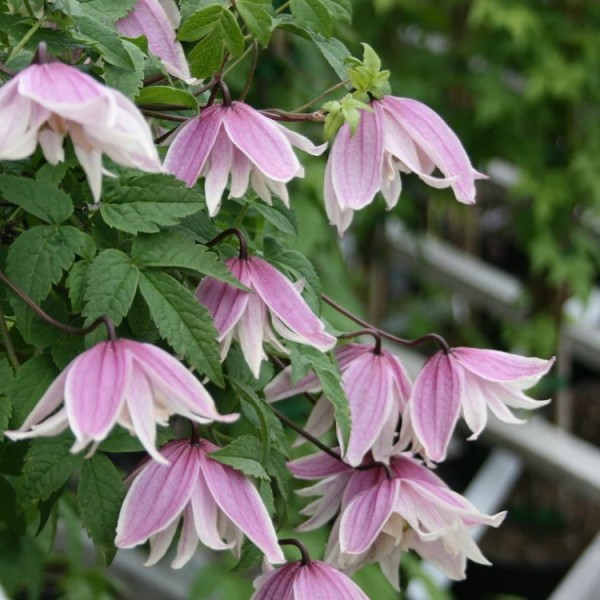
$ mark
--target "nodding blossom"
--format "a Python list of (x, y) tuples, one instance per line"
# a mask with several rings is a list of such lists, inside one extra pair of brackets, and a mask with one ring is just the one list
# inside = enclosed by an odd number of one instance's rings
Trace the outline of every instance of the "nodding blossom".
[[(526, 357), (498, 351), (459, 347), (451, 349), (449, 353), (437, 352), (427, 361), (416, 380), (409, 400), (403, 427), (410, 427), (410, 435), (417, 439), (422, 455), (436, 462), (444, 460), (449, 441), (458, 419), (462, 415), (473, 434), (469, 439), (476, 439), (486, 425), (488, 407), (500, 420), (517, 425), (526, 421), (514, 416), (509, 408), (532, 410), (546, 405), (550, 400), (536, 401), (526, 396), (522, 391), (532, 387), (549, 371), (555, 359), (546, 360), (532, 357)], [(405, 431), (401, 431), (400, 438), (405, 438)]]
[(218, 213), (225, 188), (229, 185), (229, 197), (239, 198), (244, 195), (249, 185), (264, 202), (271, 204), (271, 193), (280, 197), (288, 207), (289, 203), (287, 188), (285, 184), (295, 177), (303, 177), (304, 171), (293, 151), (293, 146), (313, 155), (320, 155), (327, 145), (316, 146), (305, 137), (283, 127), (243, 102), (234, 101), (230, 104), (213, 105), (201, 111), (199, 116), (187, 122), (177, 134), (170, 147), (165, 160), (165, 169), (192, 187), (200, 177), (205, 177), (205, 195), (209, 213), (212, 217)]
[[(352, 133), (348, 124), (342, 125), (332, 146), (326, 169), (324, 188), (325, 206), (330, 222), (336, 226), (340, 235), (349, 227), (355, 211), (371, 203), (377, 192), (381, 191), (389, 210), (396, 205), (402, 189), (400, 173), (413, 172), (429, 185), (438, 188), (451, 187), (458, 201), (468, 204), (475, 203), (475, 189), (474, 180), (486, 177), (474, 169), (459, 139), (438, 114), (422, 103), (413, 99), (385, 96), (379, 100), (371, 100), (370, 111), (363, 110), (356, 132)], [(437, 167), (444, 177), (436, 177), (431, 174)]]
[(196, 291), (196, 296), (199, 302), (208, 308), (213, 317), (221, 348), (222, 358), (226, 356), (233, 338), (239, 341), (245, 359), (255, 377), (259, 376), (261, 362), (266, 356), (263, 347), (264, 342), (269, 343), (282, 352), (287, 352), (271, 330), (271, 325), (281, 337), (297, 343), (310, 345), (322, 351), (328, 351), (336, 344), (336, 338), (325, 332), (325, 326), (310, 309), (293, 283), (267, 262), (257, 257), (231, 258), (225, 261), (226, 266), (237, 279), (251, 291), (246, 291), (210, 277), (204, 277)]
[(30, 64), (0, 88), (0, 160), (19, 160), (33, 154), (38, 142), (47, 161), (53, 165), (65, 160), (63, 144), (67, 135), (71, 138), (75, 153), (86, 174), (95, 202), (100, 200), (103, 170), (102, 153), (106, 154), (117, 163), (150, 172), (161, 172), (161, 166), (149, 126), (135, 105), (121, 93), (102, 84), (76, 68), (59, 62), (41, 64)]
[(93, 442), (92, 451), (107, 436), (116, 423), (137, 436), (148, 453), (158, 462), (166, 462), (156, 448), (156, 424), (167, 425), (170, 415), (178, 414), (201, 424), (208, 424), (214, 421), (231, 422), (238, 418), (238, 414), (222, 415), (217, 412), (213, 399), (199, 381), (178, 361), (168, 353), (154, 345), (124, 339), (100, 342), (74, 359), (53, 382), (18, 430), (5, 432), (11, 440), (57, 435), (69, 427), (77, 440), (70, 451), (77, 452)]
[(130, 13), (116, 22), (116, 28), (123, 35), (134, 38), (141, 36), (146, 36), (150, 51), (159, 58), (169, 74), (188, 82), (194, 81), (191, 77), (188, 64), (181, 44), (176, 39), (176, 30), (179, 26), (181, 18), (178, 7), (174, 0), (138, 0)]
[(149, 462), (137, 473), (123, 503), (118, 521), (115, 546), (128, 549), (150, 540), (150, 554), (144, 566), (151, 566), (163, 557), (175, 536), (180, 521), (183, 520), (175, 559), (172, 563), (172, 568), (180, 568), (193, 556), (199, 542), (214, 550), (230, 549), (239, 555), (244, 534), (261, 550), (272, 563), (284, 563), (285, 559), (278, 544), (274, 528), (267, 511), (257, 491), (249, 481), (238, 471), (211, 458), (210, 454), (220, 448), (209, 442), (201, 439), (195, 443), (185, 440), (170, 442), (161, 449), (164, 464)]
[[(347, 450), (344, 457), (351, 466), (359, 466), (365, 456), (370, 450), (376, 460), (387, 461), (392, 450), (397, 425), (403, 413), (410, 394), (411, 384), (399, 359), (388, 351), (363, 344), (349, 344), (334, 350), (342, 377), (342, 386), (348, 399), (351, 416), (351, 431)], [(319, 392), (321, 388), (318, 378), (313, 374), (308, 375), (293, 385), (291, 381), (291, 367), (287, 367), (265, 387), (266, 401), (273, 402), (306, 392)], [(318, 437), (328, 431), (334, 422), (333, 406), (323, 395), (314, 406), (305, 428), (308, 432)], [(343, 435), (338, 430), (338, 442), (343, 445)]]
[(402, 552), (412, 549), (452, 579), (464, 579), (467, 559), (483, 564), (489, 564), (469, 534), (469, 529), (480, 525), (499, 526), (505, 517), (505, 512), (490, 516), (481, 513), (465, 498), (452, 490), (428, 468), (406, 454), (392, 457), (389, 466), (375, 466), (366, 470), (356, 470), (324, 454), (320, 453), (293, 461), (287, 465), (294, 476), (301, 479), (323, 479), (316, 484), (302, 490), (302, 495), (320, 497), (301, 512), (312, 517), (301, 529), (305, 530), (316, 529), (340, 510), (331, 532), (326, 552), (326, 561), (351, 574), (369, 562), (378, 562), (385, 576), (395, 588), (399, 590), (399, 566)]

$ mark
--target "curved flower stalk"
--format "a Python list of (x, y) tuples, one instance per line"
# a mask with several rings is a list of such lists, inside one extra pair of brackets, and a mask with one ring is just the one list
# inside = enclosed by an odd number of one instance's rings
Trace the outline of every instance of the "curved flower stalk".
[(165, 459), (155, 447), (156, 433), (155, 424), (167, 425), (170, 415), (177, 414), (204, 425), (214, 421), (231, 422), (238, 418), (237, 414), (221, 415), (217, 411), (213, 400), (201, 383), (180, 363), (164, 350), (150, 344), (123, 339), (114, 341), (100, 342), (73, 360), (54, 381), (18, 430), (5, 432), (11, 440), (57, 435), (69, 427), (77, 439), (70, 451), (77, 452), (93, 442), (92, 452), (117, 423), (138, 437), (143, 446), (154, 459), (164, 463)]
[[(411, 384), (399, 359), (387, 350), (377, 350), (367, 344), (349, 344), (334, 350), (342, 376), (342, 386), (348, 399), (351, 413), (351, 431), (345, 459), (352, 466), (360, 465), (365, 455), (371, 451), (376, 461), (388, 461), (390, 455), (398, 422), (404, 411), (411, 389)], [(305, 392), (321, 392), (319, 380), (313, 373), (291, 385), (291, 367), (287, 367), (270, 382), (264, 390), (267, 401), (274, 402)], [(318, 437), (328, 431), (334, 422), (333, 406), (323, 395), (314, 406), (305, 428), (310, 433)], [(343, 437), (338, 430), (338, 442), (343, 446)]]
[(103, 85), (90, 76), (71, 66), (57, 62), (44, 64), (31, 64), (0, 88), (0, 159), (17, 160), (31, 155), (39, 142), (46, 160), (53, 165), (64, 161), (64, 137), (70, 135), (78, 159), (86, 174), (95, 202), (100, 200), (103, 169), (101, 157), (104, 152), (117, 163), (150, 172), (161, 172), (161, 166), (148, 124), (133, 103), (118, 91)]
[(328, 351), (336, 344), (336, 338), (325, 332), (324, 324), (314, 315), (295, 286), (281, 273), (267, 262), (257, 257), (231, 258), (225, 261), (227, 267), (235, 277), (252, 292), (245, 291), (210, 277), (205, 277), (196, 290), (196, 296), (199, 302), (208, 308), (213, 317), (218, 334), (222, 358), (226, 356), (233, 339), (238, 340), (246, 361), (255, 377), (259, 376), (261, 362), (266, 356), (262, 346), (266, 341), (282, 352), (286, 352), (272, 331), (271, 326), (285, 339), (315, 347), (322, 351)]
[[(460, 347), (451, 349), (449, 354), (438, 352), (427, 361), (415, 382), (406, 412), (409, 418), (404, 421), (400, 437), (413, 436), (423, 448), (423, 455), (436, 462), (444, 460), (450, 438), (461, 413), (473, 434), (469, 439), (476, 439), (486, 426), (488, 407), (500, 420), (514, 424), (521, 424), (525, 421), (514, 416), (510, 408), (533, 410), (546, 405), (550, 400), (537, 401), (526, 396), (522, 391), (532, 387), (551, 369), (555, 359), (546, 360), (515, 355), (499, 351)], [(411, 432), (404, 431), (405, 422)]]
[(150, 554), (144, 566), (151, 566), (163, 558), (173, 539), (182, 516), (183, 520), (176, 556), (171, 567), (179, 568), (189, 561), (200, 542), (214, 550), (231, 549), (239, 555), (244, 534), (261, 550), (272, 564), (286, 561), (277, 542), (274, 529), (265, 507), (257, 491), (245, 477), (234, 469), (211, 458), (210, 454), (220, 448), (205, 440), (194, 443), (184, 440), (167, 443), (160, 451), (167, 465), (149, 461), (137, 474), (127, 494), (119, 516), (115, 545), (121, 548), (130, 548), (150, 540)]
[[(352, 221), (353, 213), (372, 202), (377, 192), (381, 191), (389, 210), (396, 205), (402, 189), (400, 172), (413, 172), (429, 185), (438, 188), (452, 187), (458, 201), (468, 204), (475, 203), (475, 179), (487, 178), (474, 169), (459, 139), (438, 114), (422, 103), (413, 99), (385, 96), (379, 100), (373, 100), (370, 104), (371, 111), (363, 110), (357, 130), (353, 135), (347, 122), (341, 127), (332, 146), (326, 169), (324, 188), (325, 206), (330, 222), (336, 226), (341, 236)], [(443, 176), (438, 178), (431, 175), (435, 168), (439, 169)]]
[(182, 46), (176, 39), (176, 30), (179, 26), (181, 18), (178, 7), (174, 0), (138, 0), (131, 12), (116, 23), (117, 30), (123, 35), (133, 38), (143, 36), (147, 38), (150, 51), (162, 60), (161, 61), (168, 73), (187, 82), (193, 82)]
[(171, 144), (165, 160), (165, 169), (190, 186), (194, 185), (199, 177), (205, 177), (205, 192), (209, 215), (214, 216), (218, 213), (224, 189), (229, 185), (229, 196), (236, 198), (242, 197), (250, 186), (263, 201), (270, 204), (272, 192), (278, 196), (289, 206), (288, 192), (285, 184), (295, 177), (303, 177), (304, 171), (293, 151), (293, 146), (313, 155), (320, 155), (328, 144), (316, 146), (305, 137), (287, 129), (273, 121), (243, 102), (233, 102), (229, 105), (214, 105), (207, 108), (183, 126)]
[[(322, 497), (304, 509), (304, 514), (310, 514), (312, 519), (303, 526), (304, 530), (313, 529), (321, 524), (326, 516), (341, 510), (332, 530), (326, 552), (327, 561), (350, 573), (370, 562), (379, 562), (383, 573), (395, 588), (399, 589), (399, 565), (402, 552), (412, 549), (453, 579), (464, 579), (467, 559), (484, 564), (489, 564), (469, 534), (469, 529), (479, 525), (499, 526), (505, 516), (504, 512), (491, 516), (483, 514), (461, 495), (453, 491), (431, 471), (407, 454), (393, 457), (387, 470), (383, 466), (361, 471), (352, 470), (322, 453), (289, 462), (290, 471), (299, 479), (315, 479), (325, 477), (322, 481), (302, 491), (303, 495), (318, 495)], [(337, 488), (336, 493), (331, 493), (332, 488)]]
[(253, 582), (257, 590), (250, 600), (369, 600), (361, 589), (345, 575), (327, 563), (320, 561), (312, 560), (309, 564), (304, 564), (300, 561), (289, 563), (277, 569), (272, 570), (260, 576)]

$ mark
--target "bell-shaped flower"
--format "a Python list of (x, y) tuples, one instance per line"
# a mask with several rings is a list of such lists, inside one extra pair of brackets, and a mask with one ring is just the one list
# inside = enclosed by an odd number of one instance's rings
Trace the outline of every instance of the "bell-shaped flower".
[(254, 375), (258, 378), (262, 360), (267, 357), (262, 347), (266, 341), (279, 350), (286, 352), (273, 333), (271, 326), (284, 338), (297, 343), (310, 345), (322, 351), (328, 351), (336, 344), (336, 338), (325, 332), (325, 326), (310, 309), (293, 283), (267, 262), (255, 256), (246, 258), (230, 258), (224, 262), (231, 272), (250, 292), (238, 288), (210, 277), (205, 277), (196, 290), (196, 296), (200, 303), (208, 308), (213, 317), (221, 348), (222, 358), (226, 356), (233, 338), (238, 340), (246, 361)]
[(73, 143), (75, 153), (85, 172), (95, 201), (100, 200), (103, 169), (102, 164), (102, 153), (106, 153), (116, 163), (150, 172), (161, 172), (161, 166), (149, 126), (133, 103), (117, 90), (111, 89), (74, 67), (57, 62), (42, 64), (30, 64), (0, 88), (0, 160), (19, 160), (31, 155), (39, 142), (46, 160), (53, 165), (64, 161), (64, 137), (69, 135)]
[[(391, 452), (398, 423), (404, 411), (410, 392), (411, 384), (399, 359), (387, 350), (363, 344), (349, 344), (334, 350), (342, 377), (342, 386), (348, 399), (351, 416), (351, 431), (345, 459), (352, 466), (359, 466), (365, 456), (370, 450), (377, 461), (387, 461)], [(287, 367), (270, 382), (265, 389), (266, 401), (273, 402), (305, 392), (321, 392), (319, 379), (311, 373), (292, 386), (291, 367)], [(333, 406), (323, 395), (314, 406), (305, 428), (310, 433), (318, 437), (328, 431), (334, 422)], [(338, 441), (343, 448), (343, 437), (338, 428)]]
[(278, 544), (274, 528), (267, 511), (255, 487), (238, 471), (213, 459), (210, 454), (220, 448), (203, 439), (195, 443), (185, 440), (172, 441), (161, 449), (164, 464), (149, 462), (140, 469), (129, 489), (119, 515), (115, 545), (121, 548), (130, 548), (150, 540), (150, 554), (145, 564), (150, 567), (162, 558), (170, 546), (182, 517), (183, 521), (175, 558), (171, 566), (178, 569), (190, 560), (197, 548), (199, 542), (214, 550), (230, 549), (239, 555), (244, 534), (261, 550), (272, 563), (284, 563), (285, 559)]
[(306, 564), (300, 561), (290, 563), (261, 575), (255, 580), (254, 585), (257, 589), (250, 600), (369, 600), (362, 590), (348, 577), (330, 565), (322, 561), (312, 560)]
[[(537, 401), (526, 396), (523, 391), (535, 385), (552, 367), (555, 358), (548, 360), (516, 355), (498, 351), (460, 347), (451, 349), (448, 354), (439, 351), (427, 361), (415, 382), (406, 412), (410, 417), (403, 422), (412, 428), (412, 433), (422, 448), (422, 455), (436, 462), (443, 461), (454, 428), (461, 413), (473, 435), (468, 439), (476, 439), (487, 424), (487, 407), (501, 420), (509, 423), (520, 424), (526, 421), (514, 416), (510, 408), (532, 410), (546, 405), (551, 400)], [(399, 437), (404, 438), (404, 430)]]
[(153, 345), (124, 339), (99, 343), (75, 358), (53, 382), (18, 430), (5, 432), (13, 440), (57, 435), (69, 427), (77, 440), (70, 451), (77, 452), (93, 442), (92, 451), (105, 439), (115, 424), (119, 424), (137, 436), (148, 453), (156, 460), (165, 462), (155, 446), (156, 436), (156, 424), (167, 425), (170, 415), (177, 414), (201, 424), (208, 424), (214, 421), (232, 422), (238, 418), (238, 414), (222, 415), (217, 412), (213, 399), (204, 387), (179, 361), (163, 350)]
[[(467, 558), (482, 564), (489, 564), (469, 534), (469, 529), (479, 525), (499, 526), (506, 513), (489, 516), (480, 512), (465, 498), (452, 490), (428, 468), (406, 454), (392, 457), (389, 467), (383, 465), (364, 470), (350, 472), (347, 466), (321, 454), (293, 461), (288, 466), (295, 477), (302, 479), (326, 478), (319, 483), (303, 490), (304, 495), (321, 495), (321, 501), (312, 502), (311, 510), (304, 511), (312, 516), (311, 530), (322, 521), (322, 515), (341, 510), (332, 530), (326, 552), (327, 561), (351, 573), (369, 562), (379, 562), (385, 576), (395, 588), (399, 589), (398, 570), (401, 553), (411, 548), (454, 580), (464, 578)], [(326, 495), (339, 477), (344, 483), (344, 489), (336, 495)], [(323, 495), (323, 487), (326, 482), (328, 486)]]
[[(474, 169), (459, 139), (438, 114), (422, 103), (413, 99), (385, 96), (379, 100), (373, 100), (370, 104), (371, 111), (363, 110), (356, 132), (352, 133), (348, 124), (342, 125), (333, 144), (326, 169), (324, 188), (325, 206), (330, 222), (337, 226), (340, 236), (350, 224), (354, 212), (371, 203), (377, 192), (381, 191), (389, 210), (396, 205), (402, 189), (400, 172), (413, 172), (429, 185), (438, 188), (452, 187), (458, 201), (468, 204), (475, 203), (475, 189), (474, 180), (486, 177)], [(436, 177), (431, 174), (437, 168), (444, 177)]]
[(286, 183), (295, 177), (303, 177), (304, 171), (293, 151), (293, 146), (313, 155), (320, 155), (327, 145), (316, 146), (305, 137), (289, 130), (242, 102), (235, 101), (230, 104), (214, 105), (203, 110), (199, 116), (186, 123), (180, 130), (171, 144), (165, 160), (165, 169), (190, 186), (194, 185), (199, 177), (205, 177), (205, 194), (209, 215), (217, 215), (225, 188), (229, 185), (229, 197), (239, 198), (245, 194), (249, 185), (261, 199), (270, 205), (272, 193), (280, 197), (288, 207), (289, 201)]
[(178, 7), (174, 0), (138, 0), (129, 14), (117, 21), (116, 28), (123, 35), (133, 38), (146, 36), (150, 51), (159, 58), (168, 73), (178, 78), (189, 82), (193, 81), (190, 74), (189, 67), (182, 46), (176, 39), (176, 30), (179, 26), (181, 18)]

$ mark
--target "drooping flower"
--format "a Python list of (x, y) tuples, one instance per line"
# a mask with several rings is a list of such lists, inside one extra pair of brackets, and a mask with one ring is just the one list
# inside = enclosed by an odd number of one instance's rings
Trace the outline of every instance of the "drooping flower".
[[(341, 236), (350, 224), (354, 212), (371, 203), (377, 192), (381, 191), (389, 209), (396, 205), (402, 189), (400, 172), (413, 172), (429, 185), (438, 188), (452, 187), (458, 201), (468, 204), (475, 203), (475, 188), (474, 181), (485, 177), (473, 168), (459, 139), (438, 114), (422, 103), (413, 99), (385, 96), (379, 100), (372, 100), (370, 104), (371, 111), (362, 110), (360, 122), (356, 131), (353, 135), (348, 124), (342, 125), (333, 144), (326, 169), (324, 188), (325, 206), (330, 222), (336, 225)], [(431, 175), (436, 167), (444, 176), (439, 178)]]
[(284, 338), (294, 342), (311, 345), (322, 351), (328, 351), (336, 344), (336, 338), (325, 332), (323, 323), (312, 312), (294, 285), (281, 273), (267, 262), (255, 256), (246, 258), (230, 258), (224, 262), (233, 275), (252, 292), (246, 291), (210, 277), (205, 277), (196, 290), (196, 296), (199, 302), (208, 308), (213, 317), (221, 348), (222, 358), (226, 356), (233, 339), (239, 340), (245, 359), (253, 373), (258, 379), (261, 361), (267, 357), (262, 347), (266, 341), (282, 352), (286, 351), (274, 335), (271, 326)]
[(255, 580), (254, 584), (257, 589), (250, 600), (368, 600), (368, 598), (360, 588), (345, 575), (330, 565), (322, 561), (312, 560), (308, 564), (304, 564), (300, 561), (290, 563), (261, 575)]
[(287, 129), (263, 115), (245, 103), (235, 101), (228, 105), (214, 105), (203, 110), (198, 117), (192, 119), (181, 128), (170, 147), (165, 160), (165, 169), (190, 186), (194, 185), (199, 177), (205, 177), (205, 194), (209, 213), (212, 217), (218, 213), (223, 193), (229, 182), (229, 196), (236, 198), (243, 196), (250, 185), (261, 199), (270, 204), (272, 192), (280, 197), (287, 206), (289, 201), (286, 183), (295, 177), (303, 177), (304, 171), (293, 151), (292, 145), (312, 155), (320, 155), (327, 145), (316, 146), (305, 137)]
[(510, 408), (533, 410), (546, 405), (550, 400), (536, 401), (526, 396), (523, 391), (535, 385), (552, 367), (555, 359), (547, 360), (520, 356), (499, 351), (460, 347), (451, 349), (449, 353), (438, 352), (427, 361), (414, 384), (407, 411), (410, 417), (404, 421), (412, 427), (412, 432), (423, 448), (424, 455), (436, 462), (444, 459), (450, 438), (461, 413), (473, 434), (469, 439), (476, 439), (487, 424), (487, 407), (501, 420), (509, 423), (520, 424), (526, 422), (514, 416)]
[(149, 126), (133, 103), (118, 91), (103, 85), (90, 76), (71, 66), (57, 62), (42, 64), (32, 64), (17, 74), (0, 88), (0, 159), (19, 160), (32, 154), (39, 143), (47, 162), (54, 164), (64, 161), (64, 137), (69, 135), (73, 143), (75, 153), (85, 172), (95, 201), (100, 200), (102, 175), (102, 153), (106, 153), (116, 163), (150, 172), (161, 172), (161, 166)]
[[(444, 482), (422, 464), (407, 455), (394, 456), (387, 469), (383, 466), (357, 471), (323, 454), (318, 454), (293, 461), (288, 465), (292, 473), (300, 479), (315, 479), (324, 477), (323, 481), (301, 491), (305, 495), (320, 495), (319, 499), (304, 509), (304, 513), (312, 516), (311, 521), (303, 525), (304, 530), (315, 529), (340, 508), (340, 513), (331, 532), (326, 552), (327, 561), (350, 573), (370, 562), (379, 562), (385, 576), (395, 588), (399, 589), (398, 571), (402, 551), (413, 549), (452, 579), (464, 578), (467, 558), (482, 564), (489, 564), (469, 534), (469, 529), (479, 525), (499, 526), (506, 513), (489, 516), (480, 512), (464, 497), (448, 488)], [(337, 493), (330, 493), (334, 487)]]
[(150, 461), (138, 472), (127, 494), (119, 516), (115, 546), (122, 548), (130, 548), (150, 540), (150, 554), (145, 564), (150, 567), (162, 558), (170, 546), (182, 516), (183, 520), (176, 556), (172, 564), (172, 568), (180, 568), (193, 556), (199, 542), (214, 550), (230, 549), (239, 554), (244, 534), (261, 550), (272, 563), (284, 562), (285, 558), (278, 544), (275, 532), (267, 511), (257, 491), (243, 475), (234, 469), (211, 458), (210, 454), (220, 448), (203, 439), (195, 443), (185, 440), (170, 442), (160, 450), (165, 464)]
[[(342, 376), (342, 385), (349, 402), (351, 417), (351, 431), (345, 459), (352, 466), (360, 465), (367, 452), (371, 451), (376, 461), (387, 461), (392, 449), (397, 424), (403, 412), (410, 393), (411, 384), (398, 358), (388, 351), (363, 344), (349, 344), (334, 350)], [(318, 378), (313, 374), (308, 375), (292, 386), (290, 366), (278, 374), (265, 388), (266, 401), (273, 402), (306, 392), (319, 392), (321, 388)], [(325, 433), (334, 423), (333, 406), (323, 395), (313, 408), (305, 429), (317, 437)], [(343, 437), (338, 429), (338, 441), (343, 447)]]
[(117, 21), (116, 28), (121, 34), (132, 38), (143, 36), (147, 37), (149, 50), (160, 59), (168, 73), (185, 81), (192, 81), (189, 69), (182, 46), (176, 39), (176, 30), (179, 26), (181, 16), (174, 0), (138, 0), (133, 9), (129, 14)]
[(155, 446), (156, 424), (167, 425), (169, 416), (177, 414), (204, 425), (214, 421), (231, 422), (238, 418), (238, 414), (222, 415), (218, 413), (212, 398), (201, 383), (180, 363), (164, 350), (150, 344), (124, 339), (114, 341), (100, 342), (74, 359), (53, 382), (18, 430), (5, 432), (13, 440), (57, 435), (69, 427), (77, 440), (70, 451), (78, 452), (90, 443), (94, 443), (93, 450), (106, 437), (115, 424), (119, 424), (138, 437), (145, 449), (155, 460), (165, 462)]

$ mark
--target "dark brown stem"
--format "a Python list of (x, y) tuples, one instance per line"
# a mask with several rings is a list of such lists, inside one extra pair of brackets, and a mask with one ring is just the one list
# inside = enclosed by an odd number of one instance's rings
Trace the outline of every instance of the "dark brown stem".
[(217, 244), (224, 239), (230, 236), (234, 235), (238, 238), (239, 244), (239, 259), (244, 260), (248, 260), (248, 254), (247, 243), (246, 239), (244, 235), (239, 229), (235, 228), (230, 228), (225, 230), (204, 245), (211, 247)]
[(200, 444), (199, 425), (198, 423), (194, 421), (190, 421), (191, 425), (191, 430), (190, 443), (194, 446), (199, 446)]
[(0, 62), (0, 71), (9, 77), (13, 77), (15, 74), (15, 72), (7, 68), (4, 64), (5, 63)]
[(232, 101), (228, 86), (226, 84), (222, 79), (219, 78), (218, 85), (220, 89), (223, 102), (223, 106), (227, 107), (231, 106)]
[(182, 105), (164, 104), (158, 104), (138, 104), (137, 107), (141, 110), (153, 110), (158, 112), (169, 111), (173, 111), (194, 110), (189, 106)]
[(285, 539), (278, 540), (279, 545), (283, 546), (286, 545), (290, 545), (294, 546), (300, 550), (301, 556), (301, 561), (303, 566), (310, 566), (311, 562), (311, 558), (305, 545), (298, 540), (293, 538), (287, 538)]
[(370, 470), (374, 468), (381, 468), (385, 470), (388, 480), (392, 480), (394, 476), (389, 465), (381, 462), (374, 461), (369, 463), (355, 467), (354, 468), (359, 471)]
[(257, 64), (258, 58), (258, 46), (256, 42), (254, 42), (253, 45), (254, 52), (253, 61), (247, 77), (245, 85), (240, 95), (239, 100), (243, 102), (245, 99), (250, 89)]
[(310, 113), (294, 113), (285, 111), (278, 109), (266, 109), (258, 111), (267, 117), (277, 121), (292, 122), (324, 122), (326, 114), (321, 111), (317, 111)]
[(183, 122), (177, 125), (168, 131), (158, 137), (154, 139), (154, 144), (157, 145), (161, 143), (174, 133), (183, 123)]
[(399, 344), (403, 346), (412, 347), (428, 341), (435, 341), (445, 354), (449, 354), (451, 350), (446, 340), (438, 334), (434, 333), (428, 333), (414, 340), (409, 340), (397, 337), (383, 330), (376, 327), (365, 320), (355, 315), (337, 303), (327, 295), (322, 294), (322, 299), (340, 313), (357, 323), (375, 331), (382, 337)]
[(178, 116), (151, 110), (144, 109), (140, 111), (145, 115), (151, 117), (158, 118), (164, 120), (172, 121), (182, 123), (188, 121), (189, 119), (188, 117)]
[(40, 42), (37, 49), (32, 61), (35, 64), (47, 64), (53, 62), (57, 60), (48, 53), (47, 46), (45, 42)]
[(161, 73), (159, 73), (146, 78), (143, 82), (143, 86), (146, 87), (160, 83), (168, 79), (167, 78), (167, 77)]
[(356, 331), (343, 334), (339, 335), (337, 339), (347, 339), (357, 337), (363, 335), (369, 335), (374, 338), (375, 342), (373, 349), (373, 353), (377, 355), (381, 355), (381, 334), (377, 330), (370, 328), (366, 329), (361, 329)]

